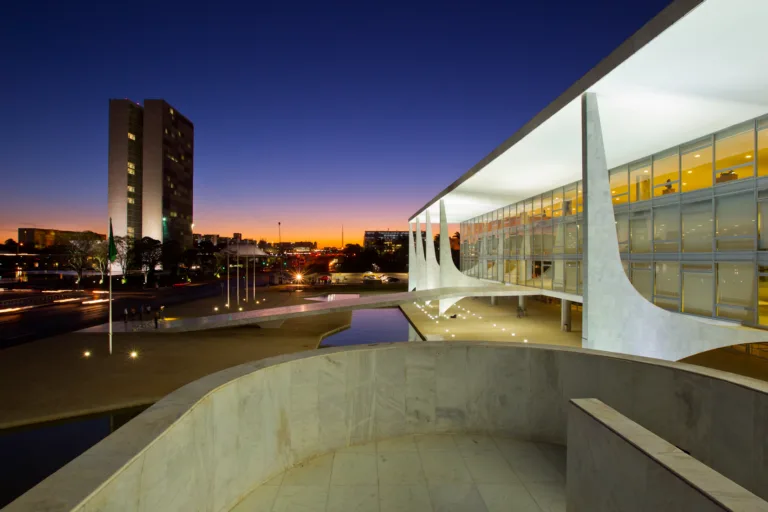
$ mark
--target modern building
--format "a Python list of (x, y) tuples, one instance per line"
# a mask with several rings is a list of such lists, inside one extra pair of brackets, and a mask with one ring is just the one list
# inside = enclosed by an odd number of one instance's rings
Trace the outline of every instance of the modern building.
[(186, 246), (192, 246), (193, 208), (194, 142), (194, 127), (192, 123), (164, 100), (145, 100), (143, 106), (126, 99), (111, 99), (109, 110), (109, 167), (108, 206), (115, 236), (148, 237), (163, 241), (175, 240)]
[[(768, 333), (739, 327), (768, 327), (768, 71), (753, 65), (763, 52), (750, 27), (768, 18), (768, 3), (752, 0), (683, 0), (674, 2), (492, 152), (411, 216), (412, 228), (427, 222), (427, 238), (431, 237), (431, 219), (439, 219), (441, 233), (458, 224), (461, 242), (460, 273), (437, 263), (429, 245), (412, 247), (411, 288), (421, 289), (442, 286), (511, 286), (522, 295), (534, 293), (584, 303), (584, 346), (675, 359), (683, 355), (741, 342), (768, 340)], [(717, 33), (717, 38), (700, 38), (700, 34)]]
[(41, 249), (58, 245), (65, 245), (71, 240), (78, 239), (105, 240), (107, 236), (89, 231), (69, 231), (52, 229), (36, 228), (18, 228), (18, 242), (23, 246), (25, 250)]

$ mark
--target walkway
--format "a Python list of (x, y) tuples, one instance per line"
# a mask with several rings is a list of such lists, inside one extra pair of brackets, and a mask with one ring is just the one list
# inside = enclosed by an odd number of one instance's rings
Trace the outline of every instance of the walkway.
[(528, 442), (502, 437), (445, 434), (408, 436), (347, 448), (306, 461), (258, 487), (233, 508), (231, 512), (285, 512), (289, 511), (346, 512), (413, 512), (436, 511), (498, 512), (511, 510), (523, 512), (565, 512), (566, 447)]
[[(116, 333), (114, 337), (114, 352), (112, 356), (107, 355), (107, 336), (103, 334), (75, 333), (49, 338), (6, 349), (0, 352), (0, 429), (153, 403), (181, 386), (212, 373), (243, 363), (284, 354), (316, 349), (323, 335), (350, 326), (351, 312), (330, 314), (320, 317), (294, 319), (285, 323), (281, 329), (260, 329), (247, 326), (225, 330), (175, 334), (139, 333)], [(136, 359), (129, 357), (132, 351), (136, 351)], [(90, 357), (84, 357), (85, 351), (89, 351)]]
[[(550, 304), (528, 298), (526, 302), (527, 317), (517, 318), (517, 306), (518, 302), (516, 297), (501, 297), (496, 300), (497, 304), (492, 306), (489, 298), (464, 298), (450, 308), (443, 317), (438, 316), (438, 307), (436, 302), (429, 303), (421, 302), (404, 304), (401, 308), (421, 335), (431, 341), (447, 340), (452, 341), (491, 341), (548, 344), (575, 347), (582, 347), (581, 313), (575, 306), (572, 310), (572, 332), (564, 332), (560, 330), (561, 314), (560, 304)], [(455, 314), (457, 318), (449, 318)]]
[[(174, 318), (160, 323), (158, 330), (166, 332), (185, 332), (250, 325), (257, 325), (269, 323), (278, 323), (291, 318), (362, 309), (397, 306), (407, 302), (463, 297), (476, 297), (532, 295), (540, 295), (543, 291), (529, 287), (500, 285), (498, 286), (468, 287), (456, 287), (396, 293), (372, 294), (353, 299), (286, 306), (274, 308), (218, 314), (193, 318)], [(82, 331), (85, 332), (108, 332), (108, 323)], [(148, 322), (141, 326), (134, 327), (134, 331), (155, 330), (154, 325)]]

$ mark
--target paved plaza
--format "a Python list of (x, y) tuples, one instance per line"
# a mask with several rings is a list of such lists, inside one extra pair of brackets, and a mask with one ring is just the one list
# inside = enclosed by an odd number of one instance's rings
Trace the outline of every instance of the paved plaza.
[(548, 512), (565, 511), (565, 485), (566, 447), (505, 438), (476, 435), (433, 434), (401, 437), (342, 449), (304, 462), (258, 487), (233, 508), (231, 512), (286, 512), (290, 511), (345, 512), (424, 512), (428, 511), (485, 512), (517, 511), (522, 512)]
[[(518, 302), (516, 297), (496, 297), (496, 305), (491, 305), (491, 299), (486, 297), (463, 299), (449, 309), (442, 318), (438, 314), (438, 301), (410, 303), (400, 306), (420, 334), (429, 340), (523, 342), (577, 347), (581, 347), (581, 308), (572, 307), (572, 332), (563, 332), (560, 328), (560, 303), (546, 303), (529, 297), (525, 300), (527, 315), (519, 319), (517, 315), (517, 306)], [(457, 318), (449, 318), (455, 314)]]

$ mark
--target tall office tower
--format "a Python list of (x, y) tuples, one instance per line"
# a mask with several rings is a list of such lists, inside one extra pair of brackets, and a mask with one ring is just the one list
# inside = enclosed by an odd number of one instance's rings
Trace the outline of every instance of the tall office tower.
[(143, 236), (142, 227), (142, 193), (143, 125), (144, 113), (142, 107), (128, 99), (112, 99), (109, 108), (109, 152), (108, 207), (115, 236), (128, 236), (139, 239)]
[(186, 247), (192, 247), (193, 203), (193, 170), (194, 128), (192, 123), (164, 100), (145, 100), (143, 107), (128, 100), (110, 100), (109, 167), (109, 213), (113, 221), (113, 229), (116, 236), (149, 237), (162, 241), (176, 240)]

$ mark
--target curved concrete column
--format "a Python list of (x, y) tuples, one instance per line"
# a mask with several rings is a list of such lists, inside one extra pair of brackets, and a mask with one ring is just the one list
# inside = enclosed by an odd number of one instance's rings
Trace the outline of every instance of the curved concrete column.
[(583, 252), (586, 265), (584, 299), (584, 347), (675, 361), (697, 353), (741, 343), (768, 341), (768, 333), (724, 322), (674, 313), (662, 309), (647, 301), (633, 286), (624, 272), (620, 257), (597, 99), (594, 93), (586, 93), (582, 98), (583, 185), (586, 198), (584, 205), (586, 224), (585, 248)]
[(426, 263), (424, 251), (424, 244), (423, 244), (421, 228), (419, 219), (417, 217), (416, 222), (415, 244), (416, 242), (416, 259), (418, 271), (416, 282), (416, 290), (425, 290), (427, 285), (426, 276)]
[[(426, 283), (427, 289), (435, 289), (441, 286), (440, 266), (438, 263), (434, 246), (434, 240), (432, 228), (432, 224), (429, 211), (427, 209), (426, 214), (426, 259), (425, 263), (426, 275)], [(441, 229), (441, 241), (442, 239), (442, 231)]]
[[(473, 287), (484, 286), (492, 286), (491, 284), (466, 275), (456, 268), (451, 255), (450, 240), (450, 236), (443, 236), (443, 233), (449, 234), (446, 209), (444, 201), (440, 199), (440, 249), (441, 255), (447, 255), (447, 257), (441, 257), (440, 272), (440, 282), (443, 287), (452, 287), (469, 286)], [(454, 304), (461, 300), (463, 297), (439, 299), (439, 313), (443, 314)]]
[(416, 261), (414, 235), (412, 223), (408, 222), (409, 232), (409, 240), (408, 279), (408, 290), (412, 291), (416, 289), (418, 270)]

